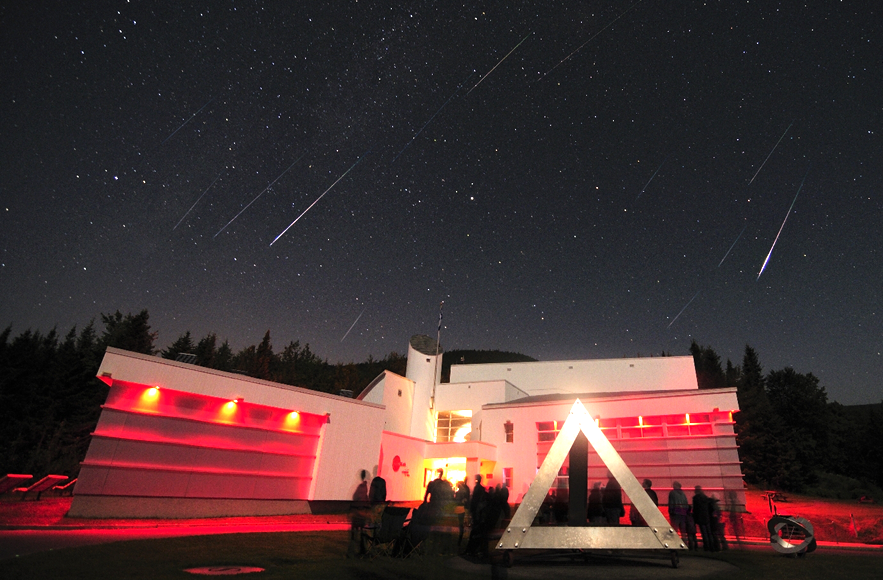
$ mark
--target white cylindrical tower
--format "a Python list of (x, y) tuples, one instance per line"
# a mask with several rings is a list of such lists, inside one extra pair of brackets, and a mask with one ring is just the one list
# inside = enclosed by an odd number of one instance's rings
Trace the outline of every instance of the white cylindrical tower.
[(410, 436), (431, 441), (435, 441), (435, 411), (432, 406), (435, 385), (440, 381), (443, 350), (436, 339), (424, 335), (413, 335), (410, 340), (407, 358), (406, 377), (415, 383), (414, 390)]

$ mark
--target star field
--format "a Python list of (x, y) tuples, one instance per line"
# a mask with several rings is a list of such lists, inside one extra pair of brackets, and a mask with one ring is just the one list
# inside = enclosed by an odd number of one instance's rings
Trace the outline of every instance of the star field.
[(162, 349), (188, 329), (197, 339), (213, 331), (237, 349), (259, 342), (268, 328), (277, 347), (297, 339), (331, 362), (359, 361), (405, 350), (411, 334), (435, 332), (440, 301), (445, 301), (441, 343), (447, 348), (512, 350), (545, 360), (687, 353), (693, 339), (740, 365), (746, 343), (755, 348), (766, 371), (788, 367), (818, 376), (832, 399), (846, 404), (880, 402), (883, 371), (881, 141), (880, 11), (873, 3), (829, 2), (803, 6), (757, 2), (486, 3), (376, 2), (275, 3), (226, 1), (178, 3), (115, 2), (24, 4), (0, 8), (0, 324), (22, 330), (81, 327), (102, 312), (147, 310)]

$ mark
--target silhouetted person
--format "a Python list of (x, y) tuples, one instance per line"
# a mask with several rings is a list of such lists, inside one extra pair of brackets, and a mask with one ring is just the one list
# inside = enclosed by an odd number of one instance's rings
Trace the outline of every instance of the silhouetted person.
[(510, 519), (511, 515), (511, 509), (508, 501), (509, 497), (509, 490), (507, 485), (503, 484), (499, 489), (497, 494), (497, 498), (500, 505), (502, 511), (501, 516), (505, 520)]
[(710, 497), (710, 513), (711, 529), (713, 536), (715, 550), (727, 550), (728, 546), (725, 535), (725, 523), (721, 517), (721, 511), (718, 498), (715, 496)]
[(433, 480), (428, 484), (424, 497), (424, 503), (428, 502), (430, 506), (434, 525), (439, 523), (443, 517), (447, 509), (454, 499), (454, 494), (452, 486), (444, 477), (444, 469), (437, 469), (437, 478)]
[(465, 527), (467, 511), (469, 507), (471, 494), (468, 485), (468, 479), (464, 478), (458, 485), (455, 495), (455, 512), (458, 518), (459, 530), (458, 546), (462, 543)]
[(688, 546), (690, 550), (698, 550), (697, 527), (693, 515), (693, 509), (691, 505), (688, 508), (686, 521), (688, 537)]
[(589, 494), (588, 499), (588, 504), (587, 515), (588, 519), (591, 524), (602, 524), (605, 520), (605, 515), (602, 500), (601, 482), (595, 482), (592, 489)]
[(687, 523), (688, 513), (690, 507), (686, 496), (682, 489), (681, 483), (675, 480), (672, 484), (673, 488), (668, 497), (668, 506), (669, 518), (673, 528), (677, 531), (683, 541), (689, 545), (691, 550), (695, 548), (690, 544)]
[(365, 526), (368, 516), (369, 501), (367, 477), (369, 473), (365, 470), (360, 470), (360, 477), (361, 480), (356, 489), (353, 495), (350, 509), (351, 527), (350, 541), (348, 546), (347, 557), (354, 557), (356, 550), (358, 544), (358, 551), (360, 555), (365, 553), (365, 547), (361, 540), (362, 531)]
[(712, 508), (710, 499), (703, 491), (701, 486), (696, 485), (693, 500), (693, 518), (702, 538), (703, 546), (703, 551), (717, 551), (712, 528), (711, 513)]
[(738, 510), (736, 491), (730, 490), (725, 492), (726, 509), (728, 513), (731, 529), (736, 539), (737, 543), (741, 544), (741, 539), (744, 534), (743, 527), (742, 517)]
[(619, 525), (621, 517), (625, 516), (624, 504), (623, 506), (621, 486), (609, 470), (608, 473), (608, 481), (603, 491), (602, 500), (606, 520), (608, 525)]
[(475, 485), (472, 491), (472, 496), (470, 502), (470, 512), (472, 524), (469, 539), (467, 543), (466, 550), (466, 555), (474, 555), (479, 551), (483, 554), (487, 554), (487, 530), (488, 494), (486, 489), (481, 484), (482, 478), (480, 474), (475, 475)]
[[(646, 521), (633, 504), (632, 504), (630, 512), (630, 521), (633, 526), (647, 526)], [(643, 479), (642, 486), (653, 503), (658, 507), (658, 497), (656, 492), (652, 488), (652, 481), (648, 479)]]
[(394, 547), (394, 555), (403, 557), (408, 555), (413, 548), (428, 538), (433, 524), (433, 518), (432, 509), (429, 503), (425, 502), (413, 510), (409, 523), (404, 528)]
[(371, 481), (368, 496), (369, 494), (369, 501), (373, 504), (382, 503), (386, 501), (387, 491), (386, 480), (379, 476), (375, 476)]
[(647, 494), (656, 506), (658, 507), (659, 503), (658, 496), (656, 492), (652, 488), (652, 481), (648, 479), (644, 479), (642, 483), (642, 487), (643, 487)]

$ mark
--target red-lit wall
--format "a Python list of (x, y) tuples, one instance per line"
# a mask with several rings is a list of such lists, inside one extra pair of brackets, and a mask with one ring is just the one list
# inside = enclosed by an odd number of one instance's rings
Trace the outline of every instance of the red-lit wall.
[[(638, 480), (651, 479), (662, 504), (666, 502), (674, 481), (679, 481), (686, 491), (699, 484), (710, 494), (723, 500), (731, 491), (736, 494), (737, 509), (745, 503), (744, 488), (731, 411), (738, 408), (734, 388), (691, 391), (650, 392), (596, 397), (583, 402), (592, 417), (599, 417), (602, 431)], [(530, 486), (555, 437), (556, 431), (550, 425), (562, 425), (574, 403), (570, 400), (545, 402), (537, 404), (516, 401), (498, 405), (489, 405), (473, 416), (473, 425), (482, 425), (481, 438), (497, 447), (495, 478), (502, 478), (504, 469), (512, 469), (513, 481), (510, 497), (517, 503)], [(590, 449), (588, 483), (606, 482), (606, 467), (595, 452)], [(514, 442), (506, 442), (504, 425), (508, 422), (514, 424)], [(565, 477), (558, 484), (566, 485)]]
[(258, 500), (307, 500), (309, 495), (321, 432), (326, 416), (240, 402), (199, 394), (114, 381), (85, 460), (82, 465), (76, 491), (78, 495), (243, 499)]

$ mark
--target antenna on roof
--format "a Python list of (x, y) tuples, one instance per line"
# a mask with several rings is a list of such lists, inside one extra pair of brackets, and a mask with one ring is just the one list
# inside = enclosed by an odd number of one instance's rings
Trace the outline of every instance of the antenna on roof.
[(443, 316), (442, 311), (444, 304), (443, 300), (440, 302), (439, 311), (436, 346), (435, 361), (435, 366), (433, 378), (433, 385), (430, 405), (430, 409), (434, 409), (434, 403), (436, 388), (438, 381), (438, 358), (440, 347), (440, 334)]

